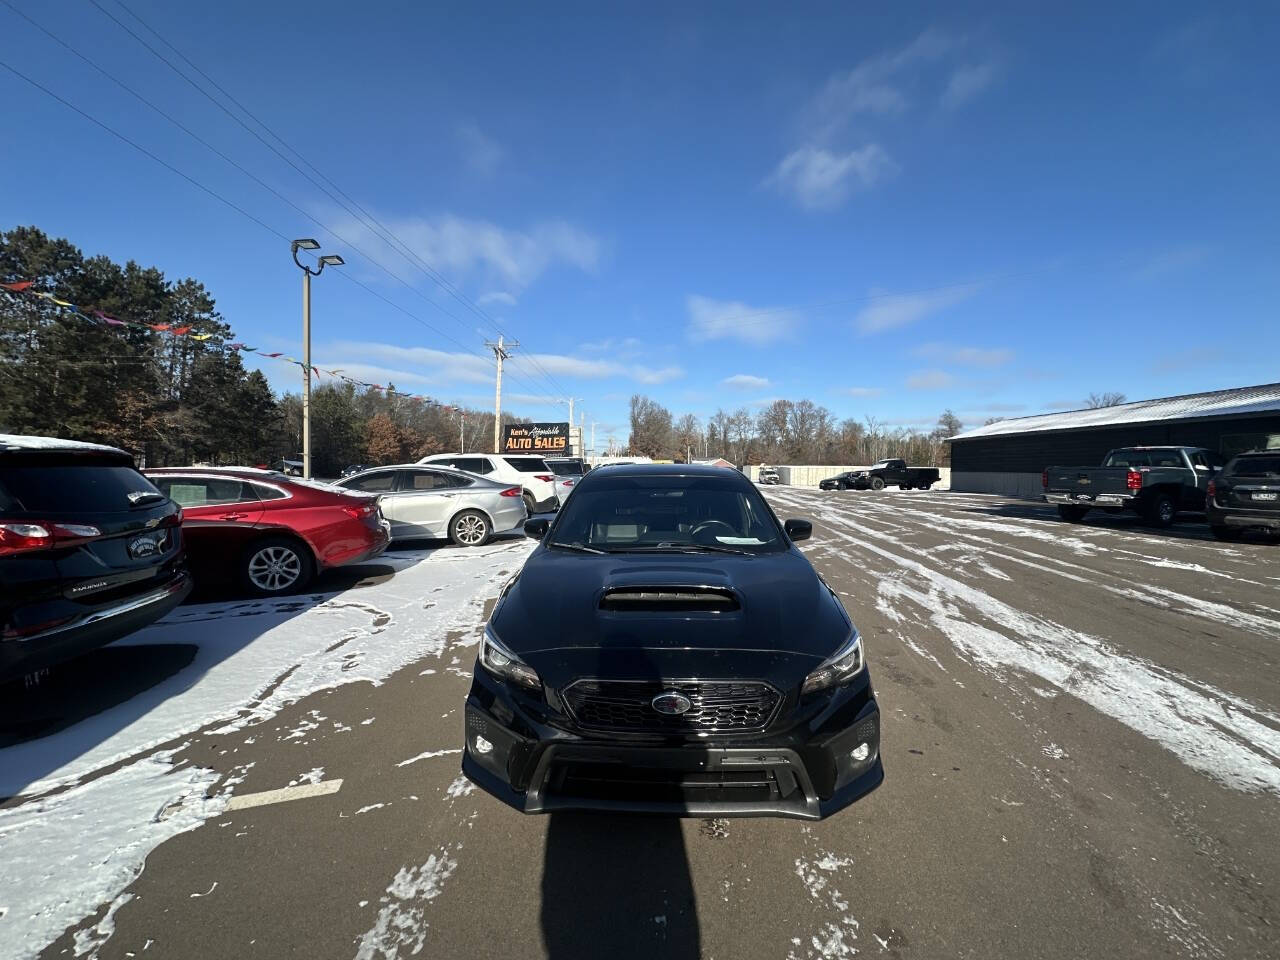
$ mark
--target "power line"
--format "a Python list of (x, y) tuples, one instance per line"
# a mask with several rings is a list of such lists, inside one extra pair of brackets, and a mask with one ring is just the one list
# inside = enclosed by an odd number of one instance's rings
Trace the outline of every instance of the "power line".
[[(92, 5), (155, 56), (186, 82), (357, 220), (413, 265), (416, 260), (420, 270), (498, 332), (502, 333), (496, 322), (485, 311), (459, 291), (430, 264), (414, 252), (397, 236), (346, 194), (298, 151), (272, 130), (128, 6), (119, 0), (118, 5), (263, 129), (330, 185), (344, 200), (315, 179), (203, 88), (184, 73), (168, 59), (96, 0), (88, 0)], [(565, 389), (531, 357), (530, 362), (558, 392)], [(406, 283), (413, 292), (459, 323), (459, 319)], [(390, 270), (330, 229), (332, 233), (393, 276)]]

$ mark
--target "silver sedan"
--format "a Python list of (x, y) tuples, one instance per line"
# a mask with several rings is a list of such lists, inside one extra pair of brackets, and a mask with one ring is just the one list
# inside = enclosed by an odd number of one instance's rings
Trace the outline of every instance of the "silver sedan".
[(521, 487), (497, 482), (453, 468), (409, 464), (373, 468), (339, 480), (336, 485), (350, 489), (381, 495), (380, 506), (384, 517), (390, 523), (392, 540), (418, 538), (447, 538), (461, 546), (480, 546), (488, 542), (493, 534), (519, 530), (527, 515)]

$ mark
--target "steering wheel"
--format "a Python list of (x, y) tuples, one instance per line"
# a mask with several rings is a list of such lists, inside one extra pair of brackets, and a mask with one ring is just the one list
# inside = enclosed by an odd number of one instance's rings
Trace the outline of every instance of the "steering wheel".
[[(730, 523), (720, 520), (712, 519), (703, 521), (694, 527), (691, 531), (691, 539), (697, 541), (700, 535), (706, 532), (717, 531), (721, 531), (730, 536), (738, 536), (737, 530)], [(714, 540), (714, 532), (712, 538)]]

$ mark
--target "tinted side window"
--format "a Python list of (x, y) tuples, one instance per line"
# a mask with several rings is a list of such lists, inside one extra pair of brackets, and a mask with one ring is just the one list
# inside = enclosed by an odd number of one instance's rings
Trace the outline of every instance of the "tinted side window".
[(253, 493), (261, 500), (271, 500), (287, 498), (287, 494), (279, 489), (261, 484), (249, 484)]
[(396, 475), (395, 471), (381, 471), (360, 477), (342, 484), (348, 488), (365, 492), (390, 492), (393, 488)]
[(196, 507), (254, 501), (258, 499), (246, 483), (234, 478), (217, 478), (175, 475), (156, 478), (156, 483), (160, 490), (175, 502), (184, 507)]
[(536, 457), (506, 457), (506, 463), (518, 471), (524, 473), (544, 473), (551, 472), (544, 459)]
[(474, 481), (467, 481), (463, 478), (442, 472), (425, 470), (406, 471), (401, 486), (401, 490), (431, 490), (453, 488), (468, 485)]
[(493, 467), (488, 458), (482, 457), (459, 457), (452, 461), (451, 465), (461, 470), (472, 473), (484, 475), (493, 472)]

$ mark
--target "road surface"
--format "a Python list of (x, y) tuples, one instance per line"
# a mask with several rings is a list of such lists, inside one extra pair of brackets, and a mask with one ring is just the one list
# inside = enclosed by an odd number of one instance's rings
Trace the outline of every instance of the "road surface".
[(1067, 526), (1041, 505), (951, 493), (832, 493), (783, 488), (766, 491), (780, 516), (811, 517), (815, 536), (802, 546), (861, 626), (883, 714), (884, 787), (829, 821), (655, 819), (575, 815), (523, 818), (475, 789), (458, 774), (462, 703), (486, 606), (530, 547), (517, 539), (476, 550), (403, 550), (315, 596), (255, 604), (230, 600), (185, 606), (160, 625), (52, 683), (27, 730), (0, 750), (0, 842), (10, 868), (0, 880), (0, 956), (316, 957), (793, 958), (833, 957), (1258, 958), (1280, 956), (1280, 547), (1260, 542), (1223, 546), (1191, 521), (1157, 533), (1123, 517)]

